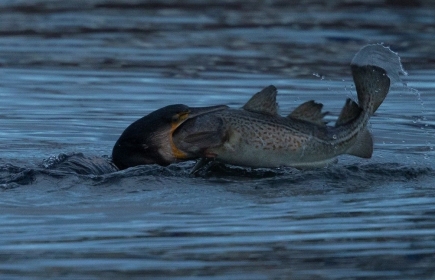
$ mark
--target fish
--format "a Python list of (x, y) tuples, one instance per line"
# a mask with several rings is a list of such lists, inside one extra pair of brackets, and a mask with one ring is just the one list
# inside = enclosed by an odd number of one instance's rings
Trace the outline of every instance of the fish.
[[(197, 155), (201, 159), (191, 172), (194, 172), (210, 161), (216, 161), (226, 164), (257, 168), (274, 168), (287, 166), (301, 169), (321, 167), (337, 162), (337, 157), (346, 154), (362, 158), (371, 158), (373, 153), (373, 138), (367, 126), (370, 119), (385, 99), (389, 91), (391, 82), (387, 71), (379, 66), (365, 63), (357, 54), (351, 63), (351, 70), (357, 94), (357, 101), (347, 98), (334, 126), (328, 126), (323, 117), (328, 113), (322, 111), (323, 105), (312, 100), (303, 103), (286, 116), (278, 115), (277, 92), (276, 86), (271, 85), (256, 93), (241, 109), (234, 109), (230, 108), (203, 115), (183, 123), (173, 136), (174, 144), (182, 151)], [(385, 47), (378, 45), (371, 47), (377, 53), (385, 53), (384, 57), (390, 55), (391, 51)], [(219, 141), (205, 137), (203, 131), (215, 131), (215, 137), (221, 137)], [(370, 51), (364, 50), (361, 52), (370, 59)]]

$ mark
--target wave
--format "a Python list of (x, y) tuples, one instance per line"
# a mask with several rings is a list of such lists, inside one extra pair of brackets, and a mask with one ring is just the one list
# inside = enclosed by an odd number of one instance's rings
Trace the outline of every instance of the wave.
[(62, 154), (43, 160), (41, 164), (35, 167), (20, 167), (9, 163), (0, 166), (0, 188), (4, 190), (26, 185), (33, 185), (40, 177), (49, 177), (59, 181), (72, 176), (78, 177), (80, 182), (91, 185), (107, 185), (125, 178), (149, 177), (184, 178), (190, 180), (196, 178), (200, 178), (222, 183), (226, 182), (267, 181), (286, 185), (304, 184), (302, 185), (324, 184), (342, 186), (357, 186), (379, 184), (383, 182), (407, 182), (426, 176), (435, 177), (434, 169), (427, 166), (412, 166), (395, 162), (385, 163), (374, 162), (368, 163), (355, 163), (349, 164), (341, 163), (325, 168), (309, 170), (298, 170), (291, 168), (277, 168), (273, 169), (263, 168), (249, 168), (213, 163), (207, 168), (202, 170), (194, 175), (190, 174), (195, 162), (184, 162), (164, 167), (156, 165), (139, 166), (120, 171), (114, 166), (109, 157), (87, 156), (81, 153)]

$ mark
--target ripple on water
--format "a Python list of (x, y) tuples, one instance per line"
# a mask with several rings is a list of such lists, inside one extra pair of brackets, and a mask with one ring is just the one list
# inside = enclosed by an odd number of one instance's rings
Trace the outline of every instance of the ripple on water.
[[(420, 0), (406, 6), (405, 1), (364, 2), (352, 3), (340, 1), (305, 1), (289, 6), (286, 1), (231, 2), (223, 1), (153, 2), (92, 0), (83, 2), (34, 0), (36, 1), (0, 1), (0, 151), (0, 269), (4, 278), (36, 279), (59, 278), (81, 279), (122, 278), (203, 279), (430, 279), (435, 276), (433, 271), (435, 240), (433, 140), (434, 76), (433, 3)], [(227, 104), (235, 108), (241, 107), (255, 92), (270, 84), (278, 86), (281, 112), (284, 116), (301, 103), (311, 99), (324, 103), (333, 123), (347, 96), (356, 97), (348, 66), (352, 58), (363, 45), (382, 42), (398, 52), (409, 75), (403, 78), (409, 88), (394, 87), (371, 121), (375, 144), (374, 157), (367, 161), (342, 157), (338, 164), (319, 170), (255, 169), (216, 165), (196, 176), (189, 175), (193, 162), (164, 166), (145, 166), (114, 172), (107, 157), (120, 134), (128, 124), (156, 109), (172, 103), (183, 103), (193, 106)], [(86, 165), (88, 158), (94, 165)]]

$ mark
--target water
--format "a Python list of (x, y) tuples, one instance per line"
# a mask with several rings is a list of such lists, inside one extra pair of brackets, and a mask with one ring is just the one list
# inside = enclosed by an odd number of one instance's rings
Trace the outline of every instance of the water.
[[(290, 6), (284, 1), (271, 1), (264, 4), (218, 1), (207, 3), (199, 1), (178, 2), (114, 1), (5, 1), (0, 4), (0, 225), (0, 274), (2, 279), (84, 278), (89, 279), (149, 278), (182, 279), (434, 279), (435, 226), (434, 155), (435, 101), (434, 6), (421, 0), (419, 5), (402, 6), (393, 1), (369, 1), (364, 4), (345, 4), (337, 2), (304, 1)], [(300, 103), (313, 99), (324, 104), (334, 121), (347, 97), (356, 97), (348, 65), (356, 52), (366, 44), (381, 42), (398, 52), (409, 75), (401, 78), (407, 85), (396, 84), (371, 121), (371, 129), (375, 139), (373, 159), (365, 160), (345, 156), (328, 169), (301, 171), (290, 169), (250, 169), (218, 165), (196, 177), (188, 175), (194, 161), (166, 167), (146, 166), (100, 175), (62, 165), (62, 160), (70, 155), (97, 159), (109, 155), (117, 138), (130, 123), (155, 109), (174, 103), (202, 106), (222, 104), (240, 108), (255, 92), (272, 83), (278, 87), (281, 113), (287, 114)]]

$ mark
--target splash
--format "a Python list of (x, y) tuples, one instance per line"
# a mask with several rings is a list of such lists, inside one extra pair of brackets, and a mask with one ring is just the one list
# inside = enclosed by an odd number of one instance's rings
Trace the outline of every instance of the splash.
[(52, 156), (47, 159), (43, 161), (42, 166), (46, 169), (54, 169), (77, 173), (78, 174), (90, 174), (99, 175), (106, 174), (118, 171), (118, 169), (112, 162), (108, 157), (86, 156), (81, 153), (62, 154), (63, 153), (56, 156)]
[(399, 55), (388, 47), (386, 47), (381, 44), (374, 44), (365, 46), (355, 55), (351, 62), (352, 65), (356, 65), (361, 66), (370, 65), (377, 66), (386, 70), (387, 74), (390, 79), (392, 83), (400, 82), (405, 85), (401, 79), (399, 75), (407, 75), (407, 73), (404, 69), (401, 63)]

